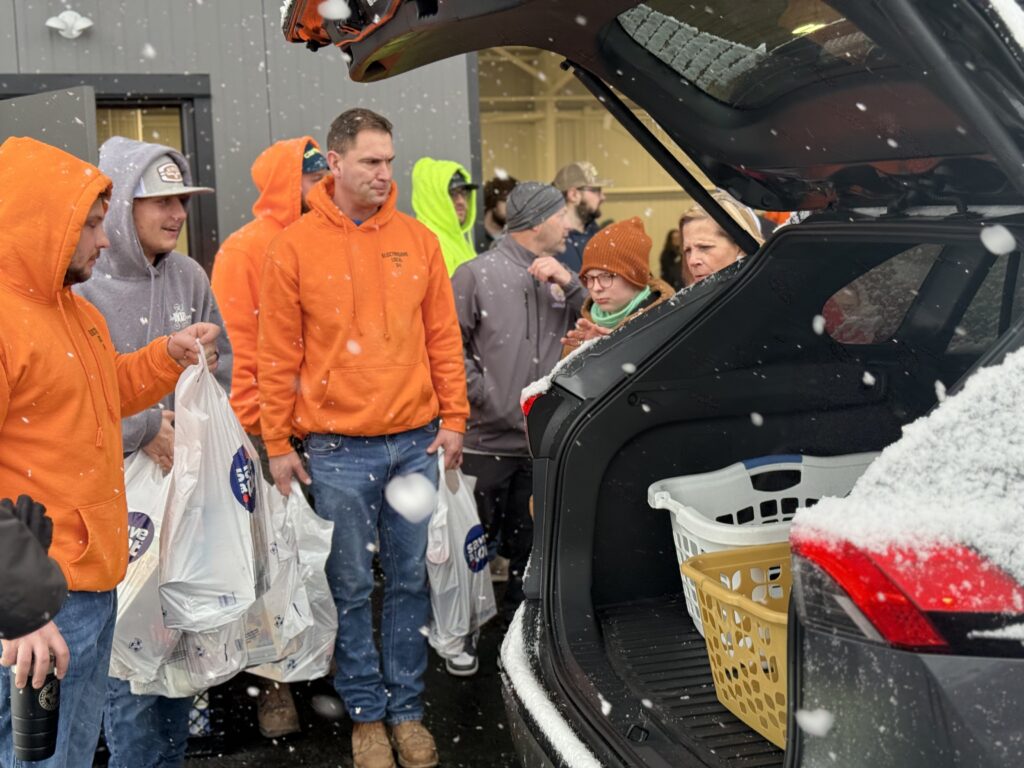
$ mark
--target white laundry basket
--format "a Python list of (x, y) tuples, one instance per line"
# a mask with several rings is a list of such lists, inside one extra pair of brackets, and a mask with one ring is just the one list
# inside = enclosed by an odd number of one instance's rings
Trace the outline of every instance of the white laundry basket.
[[(647, 489), (650, 507), (671, 510), (673, 537), (679, 564), (699, 554), (738, 547), (782, 542), (787, 540), (792, 519), (798, 508), (810, 506), (825, 496), (841, 497), (848, 494), (856, 481), (878, 453), (872, 452), (829, 457), (778, 455), (749, 459), (712, 472), (664, 479), (654, 483)], [(681, 574), (687, 609), (700, 635), (704, 634), (696, 588), (691, 579)]]

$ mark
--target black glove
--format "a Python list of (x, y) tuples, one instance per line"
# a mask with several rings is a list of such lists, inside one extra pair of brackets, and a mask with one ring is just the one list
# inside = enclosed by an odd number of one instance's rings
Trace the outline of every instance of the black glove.
[(53, 526), (52, 521), (45, 513), (45, 506), (35, 501), (27, 495), (21, 494), (14, 505), (8, 498), (0, 499), (0, 514), (5, 513), (20, 520), (36, 539), (44, 551), (48, 552), (52, 539)]

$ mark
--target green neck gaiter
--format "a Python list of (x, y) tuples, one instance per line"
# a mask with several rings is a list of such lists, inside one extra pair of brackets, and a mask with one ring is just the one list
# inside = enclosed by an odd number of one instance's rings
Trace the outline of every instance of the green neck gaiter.
[(592, 305), (590, 311), (593, 322), (599, 326), (606, 328), (615, 328), (627, 317), (633, 313), (651, 294), (651, 288), (648, 286), (641, 291), (626, 305), (620, 309), (614, 312), (605, 312), (601, 307), (596, 304)]

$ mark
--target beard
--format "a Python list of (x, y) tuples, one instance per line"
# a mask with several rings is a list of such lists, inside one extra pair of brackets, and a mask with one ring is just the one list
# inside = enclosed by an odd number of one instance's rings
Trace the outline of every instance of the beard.
[(68, 265), (63, 281), (63, 286), (69, 286), (83, 283), (89, 280), (91, 276), (91, 268), (87, 267), (76, 267)]
[(599, 217), (601, 212), (599, 208), (595, 210), (590, 209), (585, 200), (580, 200), (576, 206), (576, 214), (585, 229)]

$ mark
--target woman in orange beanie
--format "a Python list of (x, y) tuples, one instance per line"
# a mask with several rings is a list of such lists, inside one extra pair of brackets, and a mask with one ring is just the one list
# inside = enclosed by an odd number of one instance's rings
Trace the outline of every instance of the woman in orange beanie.
[(594, 235), (585, 247), (579, 278), (589, 292), (575, 329), (568, 332), (562, 341), (565, 346), (563, 355), (586, 340), (609, 334), (613, 330), (643, 312), (673, 296), (676, 291), (666, 282), (650, 273), (649, 260), (652, 241), (645, 231), (641, 219), (634, 217), (627, 220), (609, 225)]

